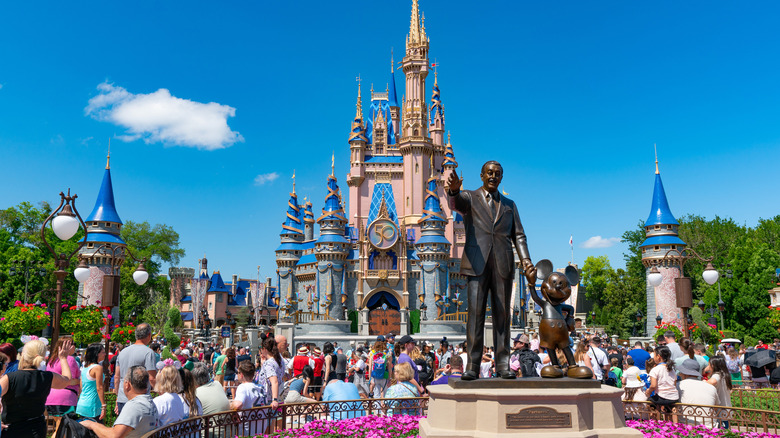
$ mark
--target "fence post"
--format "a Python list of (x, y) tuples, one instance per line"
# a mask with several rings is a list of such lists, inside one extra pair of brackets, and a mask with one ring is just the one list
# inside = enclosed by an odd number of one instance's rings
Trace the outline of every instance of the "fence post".
[(768, 424), (767, 422), (768, 420), (766, 411), (762, 411), (762, 417), (763, 429), (764, 433), (768, 433)]

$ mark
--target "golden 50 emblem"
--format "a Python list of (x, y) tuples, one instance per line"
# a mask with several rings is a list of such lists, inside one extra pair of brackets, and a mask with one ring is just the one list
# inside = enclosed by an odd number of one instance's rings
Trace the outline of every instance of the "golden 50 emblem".
[(372, 246), (378, 249), (383, 250), (391, 248), (397, 242), (399, 235), (398, 227), (396, 226), (394, 222), (388, 219), (378, 219), (370, 225), (367, 231), (368, 239)]

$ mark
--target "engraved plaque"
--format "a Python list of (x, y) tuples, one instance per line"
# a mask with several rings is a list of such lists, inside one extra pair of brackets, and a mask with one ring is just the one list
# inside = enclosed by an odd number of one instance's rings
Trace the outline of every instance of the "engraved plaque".
[(506, 428), (511, 429), (544, 428), (571, 428), (571, 413), (567, 412), (559, 412), (552, 408), (546, 407), (533, 407), (520, 410), (517, 414), (506, 414)]

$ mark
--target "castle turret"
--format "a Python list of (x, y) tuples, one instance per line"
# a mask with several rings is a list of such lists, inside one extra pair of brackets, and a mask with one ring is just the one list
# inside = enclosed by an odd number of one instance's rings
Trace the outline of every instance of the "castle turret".
[(650, 214), (645, 224), (646, 240), (641, 244), (642, 254), (642, 261), (647, 270), (648, 275), (653, 267), (657, 268), (663, 276), (662, 283), (655, 288), (647, 282), (646, 288), (647, 304), (647, 333), (651, 335), (655, 332), (655, 316), (660, 315), (664, 322), (673, 322), (679, 325), (683, 322), (683, 310), (677, 306), (677, 298), (674, 280), (680, 276), (679, 266), (675, 264), (672, 259), (663, 260), (667, 252), (677, 256), (684, 251), (686, 244), (678, 236), (678, 228), (679, 224), (671, 212), (667, 199), (656, 159), (656, 168), (654, 188)]
[(445, 128), (444, 113), (444, 108), (441, 101), (440, 91), (438, 86), (437, 75), (435, 72), (435, 80), (433, 88), (430, 112), (430, 123), (429, 130), (432, 141), (438, 155), (443, 155), (445, 147), (444, 142), (444, 132)]
[[(126, 244), (119, 233), (123, 224), (116, 210), (113, 189), (110, 167), (110, 153), (107, 157), (106, 166), (101, 186), (93, 210), (84, 221), (89, 229), (85, 245), (79, 250), (80, 257), (84, 257), (90, 269), (90, 279), (79, 284), (79, 295), (76, 302), (80, 305), (100, 305), (103, 298), (104, 279), (105, 275), (114, 276), (119, 276), (121, 266), (125, 260)], [(108, 281), (118, 283), (117, 279), (112, 278)]]
[(313, 206), (311, 202), (307, 201), (305, 204), (304, 213), (304, 241), (308, 242), (314, 240), (313, 236), (315, 220), (314, 219), (312, 210)]
[(296, 288), (293, 268), (302, 255), (303, 250), (301, 245), (304, 240), (303, 213), (298, 203), (295, 191), (295, 183), (293, 174), (293, 190), (290, 194), (286, 216), (280, 235), (281, 244), (276, 251), (276, 257), (279, 290), (279, 314), (281, 318), (294, 311), (296, 301), (294, 295)]
[(391, 52), (391, 71), (390, 80), (388, 86), (388, 103), (390, 111), (390, 120), (392, 124), (393, 132), (400, 137), (399, 133), (400, 121), (400, 108), (398, 104), (394, 71), (395, 71), (395, 67), (393, 57)]
[(348, 296), (344, 288), (345, 274), (344, 270), (346, 259), (350, 249), (349, 241), (345, 237), (345, 227), (347, 222), (341, 201), (341, 195), (337, 184), (337, 180), (332, 171), (327, 180), (327, 193), (322, 215), (316, 220), (320, 227), (320, 234), (315, 243), (315, 253), (317, 261), (316, 284), (316, 293), (319, 305), (325, 310), (331, 319), (342, 320), (346, 318), (344, 308), (355, 304), (348, 301)]
[[(427, 318), (434, 319), (446, 312), (446, 308), (449, 302), (448, 292), (449, 288), (449, 276), (448, 267), (450, 243), (445, 236), (445, 231), (447, 224), (447, 219), (441, 207), (438, 191), (437, 178), (432, 175), (427, 182), (423, 215), (419, 222), (421, 229), (421, 237), (416, 241), (417, 254), (420, 260), (421, 271), (421, 279), (418, 297), (421, 306), (421, 310), (425, 310)], [(431, 159), (431, 168), (434, 163)]]

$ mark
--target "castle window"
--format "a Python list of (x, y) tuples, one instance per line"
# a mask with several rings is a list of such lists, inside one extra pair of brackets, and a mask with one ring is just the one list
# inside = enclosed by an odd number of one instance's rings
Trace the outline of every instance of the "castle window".
[(646, 248), (642, 248), (642, 253), (645, 253), (646, 252)]
[(217, 297), (217, 302), (223, 302), (223, 294), (219, 293), (221, 294), (217, 294), (216, 299)]
[(672, 229), (672, 225), (667, 225), (667, 230), (671, 230)]
[(660, 246), (654, 246), (654, 251), (660, 251)]
[(655, 225), (654, 228), (654, 230), (660, 230), (660, 225)]
[(104, 226), (108, 228), (112, 227), (111, 226), (111, 224), (107, 222), (103, 224), (105, 225)]
[(418, 136), (419, 134), (419, 133), (418, 129), (415, 128), (413, 132), (413, 136)]
[(87, 248), (93, 248), (94, 246), (94, 244), (92, 243), (88, 243), (87, 246)]
[(676, 245), (672, 245), (671, 248), (672, 250), (676, 250), (677, 248), (677, 246)]
[(419, 173), (419, 165), (417, 162), (415, 165), (415, 173)]
[(410, 203), (410, 200), (408, 196), (407, 195), (406, 202), (406, 207), (409, 207)]
[(209, 309), (210, 311), (213, 307), (213, 302), (209, 302)]

